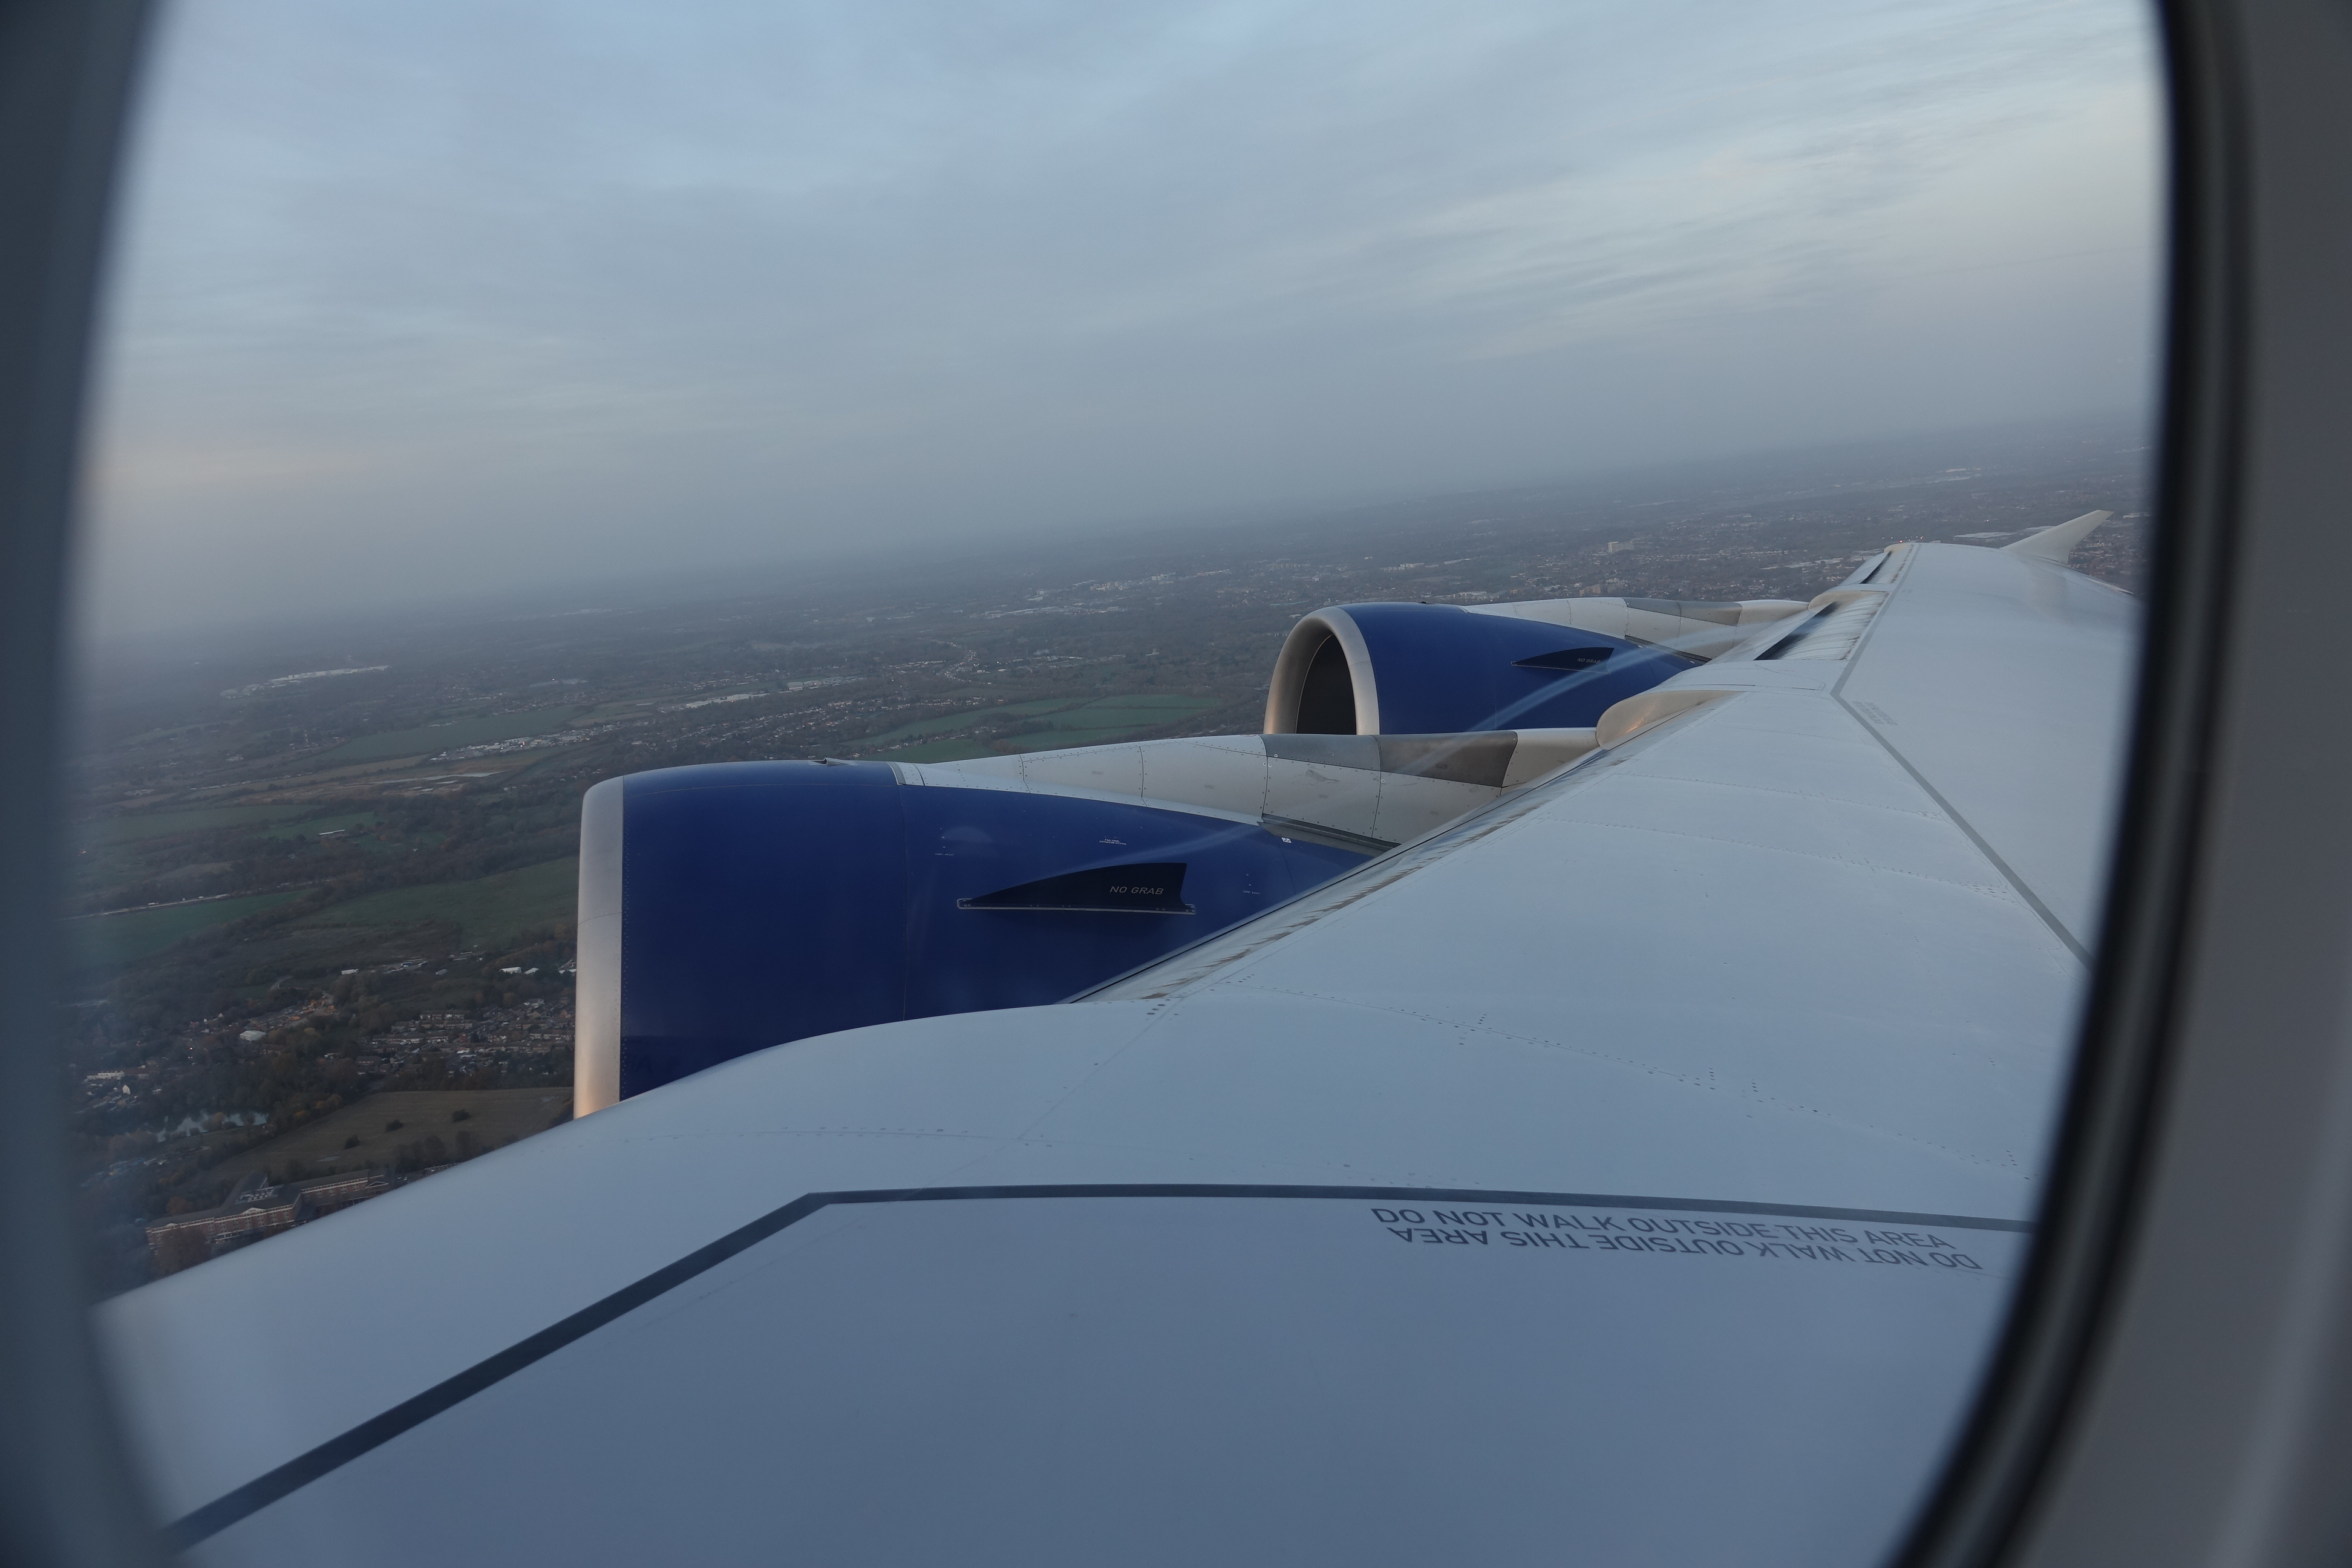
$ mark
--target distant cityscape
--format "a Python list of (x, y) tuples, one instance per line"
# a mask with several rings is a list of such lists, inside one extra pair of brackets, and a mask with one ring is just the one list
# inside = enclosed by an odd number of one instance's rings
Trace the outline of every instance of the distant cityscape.
[(557, 1123), (569, 1115), (578, 800), (589, 784), (621, 773), (702, 762), (811, 756), (939, 761), (1173, 735), (1256, 731), (1276, 649), (1297, 616), (1319, 605), (1378, 599), (1462, 604), (1591, 594), (1683, 599), (1806, 598), (1843, 579), (1857, 558), (1903, 538), (1997, 544), (2095, 508), (2118, 514), (2077, 553), (2077, 568), (2134, 588), (2147, 570), (2150, 497), (2146, 437), (2119, 427), (1928, 437), (1570, 486), (1463, 494), (1283, 521), (1024, 543), (963, 558), (740, 574), (725, 594), (620, 596), (593, 605), (421, 615), (313, 632), (257, 630), (194, 655), (100, 658), (90, 688), (67, 921), (74, 992), (63, 1020), (83, 1175), (81, 1217), (97, 1279), (116, 1290), (327, 1215)]

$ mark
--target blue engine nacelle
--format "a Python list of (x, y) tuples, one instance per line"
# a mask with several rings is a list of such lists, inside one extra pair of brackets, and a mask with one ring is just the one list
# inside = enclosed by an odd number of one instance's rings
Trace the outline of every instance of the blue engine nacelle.
[(1057, 1002), (1256, 914), (1361, 863), (1363, 854), (1280, 836), (1254, 825), (1139, 805), (994, 789), (903, 785), (888, 763), (767, 762), (666, 769), (603, 782), (583, 802), (579, 961), (577, 1101), (583, 1112), (760, 1048), (835, 1030), (935, 1015)]
[(1591, 727), (1606, 709), (1703, 661), (1671, 650), (1551, 624), (1415, 603), (1371, 603), (1326, 608), (1302, 618), (1285, 641), (1269, 689), (1265, 731), (1269, 733), (1391, 734)]

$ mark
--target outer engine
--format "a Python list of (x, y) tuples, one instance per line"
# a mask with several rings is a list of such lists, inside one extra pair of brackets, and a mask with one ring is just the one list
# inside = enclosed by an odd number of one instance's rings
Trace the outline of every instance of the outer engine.
[(1328, 607), (1306, 616), (1293, 628), (1278, 657), (1269, 691), (1265, 728), (1270, 733), (1367, 734), (1592, 726), (1606, 709), (1732, 647), (1758, 626), (1798, 613), (1807, 606), (1789, 600), (1722, 603), (1589, 598), (1462, 607), (1410, 603), (1379, 603)]

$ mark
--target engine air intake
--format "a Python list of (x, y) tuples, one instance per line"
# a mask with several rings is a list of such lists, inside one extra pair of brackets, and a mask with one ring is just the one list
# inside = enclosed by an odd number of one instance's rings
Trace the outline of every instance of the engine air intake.
[(1503, 730), (1588, 728), (1613, 703), (1648, 689), (1700, 661), (1680, 652), (1571, 626), (1418, 603), (1371, 603), (1320, 609), (1297, 623), (1280, 652), (1268, 692), (1265, 732), (1322, 735), (1431, 734)]

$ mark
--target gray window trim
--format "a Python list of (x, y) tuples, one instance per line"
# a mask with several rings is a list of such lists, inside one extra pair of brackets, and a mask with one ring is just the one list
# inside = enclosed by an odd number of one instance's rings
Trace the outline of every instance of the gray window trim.
[[(1910, 1568), (1990, 1564), (2273, 1565), (2338, 1560), (2352, 1540), (2352, 1064), (2345, 956), (2352, 951), (2352, 820), (2340, 805), (2352, 766), (2352, 731), (2336, 720), (2338, 611), (2326, 600), (2352, 576), (2352, 532), (2342, 526), (2341, 431), (2352, 425), (2352, 308), (2335, 266), (2352, 247), (2341, 149), (2352, 145), (2352, 25), (2334, 0), (2171, 0), (2163, 12), (2173, 72), (2177, 153), (2163, 542), (2136, 757), (2096, 990), (2042, 1247), (1972, 1427), (1904, 1556)], [(117, 145), (147, 10), (139, 0), (16, 0), (0, 8), (0, 1558), (73, 1565), (152, 1561), (99, 1394), (69, 1231), (50, 1050), (59, 605), (88, 334)]]

